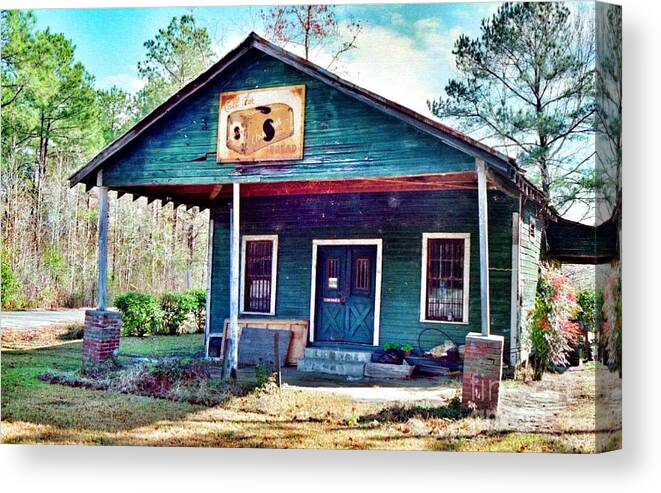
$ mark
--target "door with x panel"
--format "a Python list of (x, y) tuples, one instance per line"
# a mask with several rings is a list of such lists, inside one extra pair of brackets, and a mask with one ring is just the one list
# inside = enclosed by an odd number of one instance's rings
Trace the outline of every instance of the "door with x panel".
[(365, 344), (373, 344), (376, 271), (376, 246), (362, 245), (334, 245), (330, 246), (319, 246), (317, 256), (317, 274), (315, 322), (316, 331), (315, 340), (319, 342), (327, 342)]

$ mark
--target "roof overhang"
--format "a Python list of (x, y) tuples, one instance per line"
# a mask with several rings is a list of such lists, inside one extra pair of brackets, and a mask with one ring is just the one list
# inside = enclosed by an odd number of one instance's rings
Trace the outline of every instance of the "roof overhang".
[(347, 81), (329, 71), (277, 46), (252, 32), (244, 41), (211, 67), (165, 101), (125, 133), (107, 146), (86, 164), (69, 177), (71, 187), (83, 182), (92, 188), (96, 183), (96, 176), (98, 171), (124, 148), (202, 89), (206, 84), (223, 73), (250, 50), (255, 49), (301, 71), (307, 75), (317, 79), (341, 92), (402, 121), (477, 159), (485, 161), (494, 172), (511, 185), (523, 195), (546, 207), (547, 203), (544, 193), (525, 178), (523, 170), (517, 166), (514, 159), (436, 120), (425, 116)]

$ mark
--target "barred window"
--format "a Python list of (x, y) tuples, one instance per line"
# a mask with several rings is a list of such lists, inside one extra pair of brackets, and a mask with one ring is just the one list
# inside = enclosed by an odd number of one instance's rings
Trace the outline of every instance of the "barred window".
[(275, 281), (277, 249), (277, 237), (244, 237), (243, 254), (243, 287), (242, 291), (243, 301), (242, 306), (243, 312), (254, 313), (275, 314)]
[(468, 262), (469, 234), (460, 234), (426, 233), (423, 238), (423, 292), (421, 296), (421, 320), (430, 321), (464, 323), (468, 321)]

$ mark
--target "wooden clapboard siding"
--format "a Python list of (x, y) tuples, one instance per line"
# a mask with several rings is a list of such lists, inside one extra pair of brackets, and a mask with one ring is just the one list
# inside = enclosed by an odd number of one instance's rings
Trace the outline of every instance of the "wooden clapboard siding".
[[(343, 94), (330, 86), (256, 50), (252, 50), (236, 67), (208, 84), (183, 107), (174, 110), (161, 121), (153, 126), (139, 139), (122, 150), (104, 170), (104, 184), (113, 187), (159, 184), (199, 184), (262, 181), (269, 182), (296, 180), (335, 179), (386, 176), (419, 175), (457, 171), (474, 171), (474, 159), (398, 119)], [(299, 161), (242, 165), (218, 164), (215, 157), (218, 120), (218, 94), (224, 91), (295, 84), (306, 84), (306, 98), (304, 159)]]
[[(534, 307), (537, 286), (539, 275), (540, 261), (542, 242), (542, 224), (538, 216), (537, 206), (528, 202), (523, 208), (521, 214), (520, 245), (520, 267), (521, 303), (519, 321), (519, 329), (520, 333), (525, 333), (524, 329), (527, 325), (528, 316), (530, 312)], [(535, 229), (534, 238), (531, 234), (531, 224), (535, 223)], [(522, 342), (519, 338), (519, 346), (521, 347)]]
[[(424, 327), (438, 327), (462, 341), (468, 331), (480, 331), (479, 249), (476, 190), (409, 192), (309, 195), (243, 198), (241, 205), (241, 234), (279, 234), (276, 318), (309, 319), (312, 240), (334, 238), (383, 238), (383, 263), (380, 342), (416, 343), (418, 334)], [(467, 232), (471, 234), (469, 325), (419, 322), (422, 232)], [(519, 201), (496, 191), (489, 193), (490, 258), (492, 303), (491, 310), (493, 333), (504, 334), (509, 342), (511, 260), (511, 218)], [(220, 331), (229, 308), (229, 250), (228, 209), (224, 207), (215, 210), (212, 310), (212, 331)], [(438, 335), (430, 339), (437, 342), (444, 338)]]

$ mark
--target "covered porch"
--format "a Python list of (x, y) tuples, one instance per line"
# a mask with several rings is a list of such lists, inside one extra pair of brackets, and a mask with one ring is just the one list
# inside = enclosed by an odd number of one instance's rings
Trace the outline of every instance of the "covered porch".
[[(491, 326), (489, 287), (489, 194), (494, 205), (495, 227), (498, 232), (493, 240), (505, 269), (496, 271), (497, 286), (510, 283), (509, 260), (503, 257), (511, 251), (511, 211), (518, 207), (517, 195), (477, 159), (474, 171), (420, 176), (380, 177), (346, 180), (271, 182), (251, 181), (228, 184), (120, 186), (104, 187), (101, 175), (99, 188), (102, 208), (108, 190), (181, 206), (210, 208), (205, 356), (222, 360), (226, 356), (227, 371), (232, 374), (239, 365), (239, 335), (241, 326), (260, 326), (260, 321), (305, 323), (303, 346), (332, 347), (356, 351), (371, 351), (388, 343), (416, 343), (417, 334), (426, 327), (441, 327), (449, 338), (464, 343), (467, 334), (472, 331), (489, 335)], [(466, 273), (459, 281), (463, 289), (454, 302), (461, 306), (453, 312), (427, 316), (421, 255), (426, 248), (423, 237), (436, 234), (465, 242)], [(352, 290), (369, 289), (369, 296), (347, 296), (339, 286), (320, 287), (318, 279), (322, 274), (337, 282), (345, 275), (324, 271), (334, 255), (345, 263), (343, 255), (369, 260), (369, 266)], [(258, 271), (254, 281), (258, 288), (246, 286), (246, 249), (273, 240), (269, 262), (273, 274), (260, 279)], [(347, 305), (358, 317), (338, 335), (338, 324), (321, 322), (320, 318)], [(508, 295), (496, 310), (497, 332), (509, 334), (511, 313)], [(104, 226), (99, 224), (99, 286), (103, 288)], [(105, 297), (105, 290), (100, 290), (100, 308)], [(345, 276), (352, 275), (353, 262)], [(248, 299), (256, 288), (255, 300)]]

